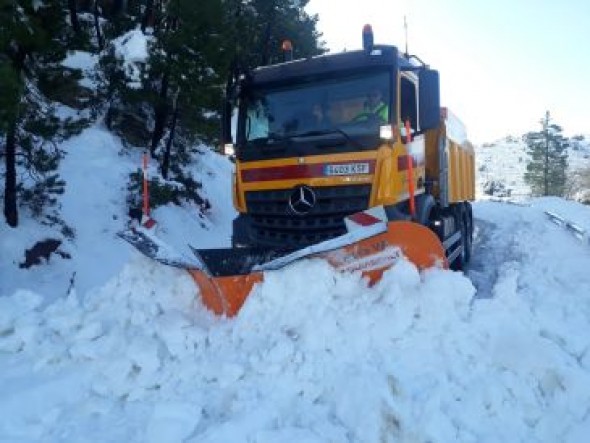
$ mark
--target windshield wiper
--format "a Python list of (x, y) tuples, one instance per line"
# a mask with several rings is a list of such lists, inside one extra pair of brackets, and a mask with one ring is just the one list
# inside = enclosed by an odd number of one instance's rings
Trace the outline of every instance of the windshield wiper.
[[(265, 151), (280, 151), (285, 149), (287, 144), (290, 142), (290, 137), (286, 137), (278, 134), (271, 133), (267, 136), (253, 139), (248, 142), (255, 146), (260, 147)], [(287, 142), (284, 144), (277, 144), (281, 142)]]
[[(257, 145), (262, 145), (264, 150), (273, 150), (271, 151), (283, 150), (288, 146), (292, 144), (293, 139), (299, 138), (313, 137), (334, 134), (338, 134), (344, 137), (345, 140), (349, 142), (358, 149), (363, 149), (362, 145), (343, 130), (339, 128), (329, 128), (331, 129), (317, 130), (312, 130), (300, 133), (285, 135), (274, 133), (269, 133), (267, 137), (251, 140)], [(277, 144), (282, 142), (282, 144)]]
[(363, 147), (359, 142), (355, 140), (348, 134), (343, 130), (339, 128), (329, 128), (331, 129), (319, 130), (312, 130), (305, 132), (296, 134), (292, 136), (293, 138), (298, 137), (309, 137), (326, 135), (335, 134), (337, 133), (341, 135), (349, 142), (357, 148), (362, 149)]
[(292, 138), (289, 136), (283, 135), (275, 133), (269, 133), (267, 137), (264, 139), (269, 143), (274, 143), (288, 141)]

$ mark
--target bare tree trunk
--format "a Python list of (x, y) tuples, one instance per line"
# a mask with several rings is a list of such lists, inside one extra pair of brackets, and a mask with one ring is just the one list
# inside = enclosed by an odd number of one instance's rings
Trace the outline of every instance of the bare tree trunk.
[(548, 196), (549, 194), (549, 144), (548, 135), (546, 132), (545, 137), (545, 144), (546, 142), (545, 149), (544, 172), (544, 196)]
[(261, 55), (262, 53), (261, 60), (261, 65), (264, 66), (268, 65), (270, 62), (270, 56), (271, 48), (270, 46), (272, 30), (271, 27), (273, 23), (269, 20), (266, 26), (263, 39), (262, 48)]
[(147, 27), (151, 24), (153, 25), (152, 20), (153, 22), (154, 7), (153, 0), (148, 0), (142, 19), (141, 26), (142, 33), (145, 33)]
[(150, 148), (150, 154), (152, 158), (156, 157), (155, 153), (158, 145), (163, 136), (169, 111), (168, 100), (169, 79), (169, 75), (166, 71), (162, 78), (160, 92), (158, 101), (155, 106), (154, 113), (154, 117), (155, 119)]
[(168, 178), (169, 164), (170, 166), (171, 148), (173, 143), (178, 116), (179, 108), (178, 110), (177, 97), (174, 101), (174, 108), (169, 137), (167, 142), (166, 147), (163, 158), (162, 165), (162, 176), (166, 179)]
[[(14, 109), (14, 113), (10, 118), (6, 135), (5, 164), (6, 168), (5, 179), (4, 210), (4, 214), (7, 224), (12, 227), (16, 227), (18, 223), (17, 188), (16, 161), (16, 143), (18, 120), (18, 110), (20, 99), (20, 95), (17, 100), (13, 103)], [(15, 71), (20, 78), (21, 74), (25, 69), (25, 61), (28, 54), (26, 50), (21, 46), (17, 44), (16, 51), (11, 59)]]
[(270, 5), (270, 9), (267, 16), (267, 22), (263, 38), (261, 52), (262, 55), (261, 60), (261, 65), (264, 66), (270, 64), (272, 51), (271, 47), (271, 43), (273, 35), (273, 27), (275, 16), (275, 5), (276, 1), (273, 0)]
[(94, 23), (96, 32), (98, 48), (100, 52), (103, 48), (104, 44), (100, 25), (100, 18), (98, 0), (95, 0), (94, 5)]
[(80, 34), (81, 30), (81, 29), (77, 14), (77, 4), (76, 0), (68, 0), (68, 6), (70, 18), (71, 25), (73, 29), (76, 34)]
[(15, 117), (9, 126), (6, 138), (6, 142), (5, 165), (6, 165), (4, 203), (4, 214), (7, 224), (12, 227), (16, 227), (18, 223), (17, 196), (16, 163), (16, 132), (17, 120)]
[(548, 184), (549, 178), (549, 133), (548, 129), (549, 123), (549, 112), (547, 112), (544, 123), (544, 131), (545, 147), (544, 170), (544, 196), (549, 196), (549, 182)]
[(123, 0), (113, 0), (112, 2), (111, 11), (111, 15), (112, 17), (116, 17), (118, 15), (124, 10), (126, 6), (126, 2)]

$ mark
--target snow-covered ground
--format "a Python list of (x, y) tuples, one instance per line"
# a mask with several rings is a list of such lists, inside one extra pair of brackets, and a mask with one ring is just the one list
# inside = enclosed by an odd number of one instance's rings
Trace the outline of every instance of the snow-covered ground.
[[(153, 263), (114, 236), (126, 223), (122, 207), (124, 176), (139, 165), (139, 155), (119, 155), (118, 140), (96, 127), (69, 141), (68, 157), (61, 167), (70, 187), (62, 201), (65, 218), (76, 227), (77, 240), (64, 246), (73, 256), (71, 261), (52, 256), (50, 264), (19, 270), (24, 248), (45, 235), (30, 219), (15, 231), (0, 223), (0, 246), (3, 254), (0, 274), (0, 442), (238, 442), (259, 443), (282, 442), (587, 442), (590, 428), (590, 247), (547, 219), (542, 211), (550, 208), (590, 230), (590, 208), (558, 199), (534, 200), (526, 207), (490, 202), (475, 202), (476, 234), (473, 262), (467, 274), (434, 269), (421, 273), (404, 260), (386, 273), (382, 281), (370, 289), (357, 274), (337, 274), (324, 262), (309, 259), (265, 275), (265, 282), (257, 287), (236, 319), (216, 318), (201, 305), (193, 280), (185, 272)], [(186, 243), (203, 247), (228, 244), (231, 217), (230, 162), (206, 151), (198, 167), (213, 208), (207, 216), (197, 217), (195, 210), (166, 207), (155, 211), (160, 236), (177, 246)], [(68, 281), (75, 270), (74, 286), (68, 291)]]

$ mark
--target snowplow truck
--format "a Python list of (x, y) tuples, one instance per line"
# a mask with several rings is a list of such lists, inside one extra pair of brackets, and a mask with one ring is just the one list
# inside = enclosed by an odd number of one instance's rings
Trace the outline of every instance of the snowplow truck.
[(470, 258), (473, 232), (473, 219), (470, 201), (475, 198), (474, 151), (458, 118), (439, 104), (439, 73), (416, 58), (400, 52), (395, 46), (373, 44), (372, 30), (367, 26), (363, 31), (363, 49), (282, 62), (231, 75), (227, 85), (222, 137), (226, 152), (234, 156), (233, 201), (239, 214), (233, 222), (232, 249), (193, 250), (198, 264), (177, 263), (189, 270), (200, 289), (204, 303), (216, 313), (230, 316), (237, 313), (255, 283), (262, 281), (264, 273), (305, 257), (322, 257), (340, 271), (361, 271), (372, 284), (403, 255), (422, 269), (436, 265), (461, 270)]

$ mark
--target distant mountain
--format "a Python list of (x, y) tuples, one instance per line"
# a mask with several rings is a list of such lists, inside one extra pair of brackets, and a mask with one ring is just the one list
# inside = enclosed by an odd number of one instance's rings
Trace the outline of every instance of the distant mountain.
[[(521, 137), (508, 136), (493, 142), (475, 146), (476, 158), (476, 191), (479, 198), (486, 196), (520, 198), (527, 198), (530, 194), (530, 188), (524, 180), (528, 158), (526, 151), (526, 145)], [(572, 172), (583, 167), (590, 167), (590, 135), (581, 135), (570, 138), (571, 145), (568, 151), (569, 168)]]

